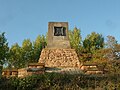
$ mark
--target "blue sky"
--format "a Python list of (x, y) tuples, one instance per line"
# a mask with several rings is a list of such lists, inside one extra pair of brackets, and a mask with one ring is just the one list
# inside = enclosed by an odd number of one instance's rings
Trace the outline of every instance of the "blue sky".
[(8, 40), (10, 46), (17, 42), (20, 46), (21, 45), (23, 40), (28, 38), (32, 40), (31, 41), (35, 40), (38, 35), (40, 34), (40, 35), (44, 34), (45, 35), (48, 29), (48, 22), (54, 21), (59, 22), (69, 22), (69, 29), (73, 29), (75, 26), (80, 29), (81, 29), (81, 34), (83, 38), (87, 36), (89, 34), (94, 31), (98, 33), (100, 33), (104, 36), (110, 35), (115, 36), (116, 40), (120, 41), (120, 0), (0, 0), (0, 32), (6, 32), (6, 36)]

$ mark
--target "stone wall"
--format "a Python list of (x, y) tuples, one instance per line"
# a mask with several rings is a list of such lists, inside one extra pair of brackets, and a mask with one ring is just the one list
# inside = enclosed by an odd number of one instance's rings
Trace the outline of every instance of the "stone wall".
[(79, 67), (80, 63), (78, 58), (77, 55), (76, 51), (73, 49), (50, 49), (46, 48), (42, 50), (41, 55), (39, 61), (39, 63), (45, 63), (45, 67)]
[(20, 68), (22, 69), (18, 69), (18, 77), (22, 77), (20, 78), (25, 77), (28, 75), (27, 70), (27, 68)]
[(43, 74), (45, 72), (45, 68), (43, 64), (44, 63), (30, 63), (27, 68), (24, 68), (18, 69), (18, 77), (24, 78), (22, 77), (30, 76), (34, 74)]

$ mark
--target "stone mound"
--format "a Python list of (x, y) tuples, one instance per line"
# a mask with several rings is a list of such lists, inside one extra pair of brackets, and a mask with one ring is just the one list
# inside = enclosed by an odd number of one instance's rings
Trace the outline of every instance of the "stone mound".
[(41, 55), (39, 61), (39, 63), (45, 63), (45, 67), (79, 67), (80, 63), (76, 52), (75, 49), (50, 49), (46, 48), (42, 50)]

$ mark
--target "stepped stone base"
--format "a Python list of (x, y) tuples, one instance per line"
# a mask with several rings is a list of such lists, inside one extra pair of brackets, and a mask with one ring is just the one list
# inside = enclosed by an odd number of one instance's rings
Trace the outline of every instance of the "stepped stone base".
[(76, 49), (50, 49), (46, 48), (42, 50), (41, 55), (39, 61), (39, 63), (45, 63), (45, 67), (79, 67), (80, 65), (79, 58), (78, 60), (77, 54), (75, 50)]

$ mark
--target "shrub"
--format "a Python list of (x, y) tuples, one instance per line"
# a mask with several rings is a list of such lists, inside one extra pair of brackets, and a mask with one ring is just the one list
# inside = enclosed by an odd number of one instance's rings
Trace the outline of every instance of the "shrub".
[(89, 88), (92, 89), (98, 88), (96, 89), (101, 89), (105, 90), (103, 89), (109, 90), (110, 88), (117, 89), (119, 90), (120, 88), (120, 81), (119, 76), (118, 74), (115, 78), (114, 75), (91, 75), (75, 74), (68, 74), (52, 73), (46, 73), (44, 74), (38, 75), (34, 75), (23, 78), (12, 77), (10, 78), (1, 78), (0, 81), (0, 90), (70, 90), (68, 89), (75, 90), (87, 89), (86, 90)]

